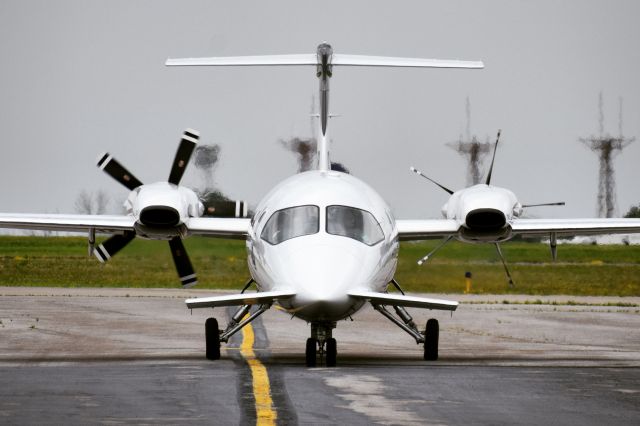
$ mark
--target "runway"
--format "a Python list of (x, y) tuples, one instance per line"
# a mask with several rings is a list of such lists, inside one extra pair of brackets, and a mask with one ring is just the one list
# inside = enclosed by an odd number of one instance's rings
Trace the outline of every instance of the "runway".
[[(276, 424), (539, 424), (543, 423), (628, 424), (640, 421), (640, 311), (638, 298), (614, 299), (572, 298), (573, 305), (513, 304), (537, 298), (509, 296), (480, 297), (465, 296), (456, 314), (433, 312), (441, 325), (439, 362), (422, 361), (421, 346), (369, 307), (351, 320), (337, 324), (338, 356), (338, 368), (304, 368), (304, 342), (309, 332), (307, 324), (272, 309), (254, 324), (252, 351), (266, 369), (273, 414)], [(203, 322), (212, 311), (187, 311), (183, 298), (208, 292), (172, 290), (0, 288), (0, 415), (2, 424), (130, 424), (249, 424), (257, 422), (256, 393), (245, 352), (241, 351), (244, 336), (240, 334), (223, 350), (221, 361), (204, 360)], [(415, 318), (424, 324), (430, 313), (412, 309)], [(224, 325), (228, 313), (224, 310), (213, 311)]]

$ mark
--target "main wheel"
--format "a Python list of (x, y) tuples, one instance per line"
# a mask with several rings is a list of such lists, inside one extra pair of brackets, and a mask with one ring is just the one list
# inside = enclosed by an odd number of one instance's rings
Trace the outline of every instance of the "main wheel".
[(220, 350), (219, 329), (217, 320), (214, 318), (208, 318), (205, 323), (206, 349), (206, 358), (210, 360), (216, 360), (220, 359)]
[(335, 338), (330, 338), (326, 340), (326, 367), (335, 367), (337, 359), (337, 344)]
[(306, 365), (308, 367), (315, 367), (316, 365), (317, 340), (313, 338), (308, 338), (306, 342), (306, 353), (305, 351)]
[(435, 319), (428, 319), (426, 326), (425, 334), (424, 353), (424, 359), (430, 361), (434, 361), (438, 359), (438, 351), (439, 329), (439, 322)]

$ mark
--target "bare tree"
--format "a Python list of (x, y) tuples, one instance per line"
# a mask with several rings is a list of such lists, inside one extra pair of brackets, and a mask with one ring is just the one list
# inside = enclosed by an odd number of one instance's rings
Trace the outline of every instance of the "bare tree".
[(77, 213), (84, 214), (105, 214), (109, 203), (109, 197), (104, 190), (99, 190), (93, 193), (83, 189), (76, 198), (74, 206)]

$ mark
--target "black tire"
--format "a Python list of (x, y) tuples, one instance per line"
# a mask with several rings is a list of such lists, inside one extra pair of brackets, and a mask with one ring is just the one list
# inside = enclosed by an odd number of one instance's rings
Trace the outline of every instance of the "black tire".
[(315, 367), (316, 365), (317, 342), (317, 340), (313, 338), (308, 338), (306, 342), (306, 349), (305, 353), (306, 365), (308, 367)]
[(439, 329), (439, 322), (435, 319), (428, 319), (426, 326), (425, 334), (424, 353), (424, 359), (428, 361), (434, 361), (438, 359), (438, 351)]
[(214, 318), (208, 318), (205, 323), (206, 349), (206, 358), (210, 360), (216, 360), (220, 359), (220, 349), (219, 330), (218, 321)]
[(326, 342), (326, 367), (335, 367), (337, 360), (337, 343), (335, 338), (329, 338)]

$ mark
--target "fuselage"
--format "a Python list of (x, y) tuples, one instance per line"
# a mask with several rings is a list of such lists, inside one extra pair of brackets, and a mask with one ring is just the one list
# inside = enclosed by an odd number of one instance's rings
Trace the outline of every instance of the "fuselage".
[(399, 246), (395, 221), (390, 208), (373, 189), (355, 177), (341, 172), (316, 170), (295, 175), (278, 184), (258, 205), (247, 238), (248, 265), (260, 291), (293, 290), (296, 296), (280, 304), (282, 308), (293, 315), (308, 321), (337, 321), (351, 315), (361, 308), (364, 302), (351, 298), (346, 294), (351, 290), (384, 291), (395, 273)]

